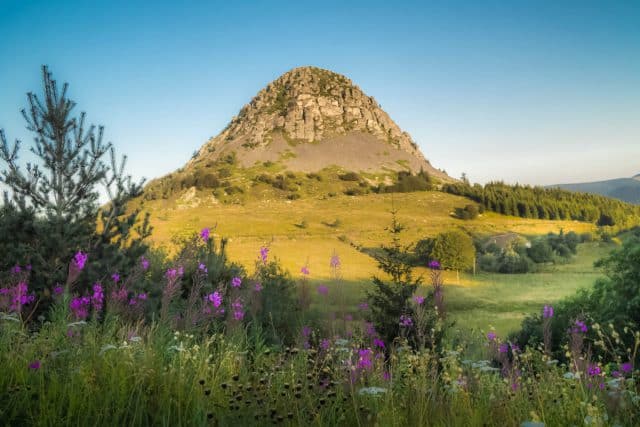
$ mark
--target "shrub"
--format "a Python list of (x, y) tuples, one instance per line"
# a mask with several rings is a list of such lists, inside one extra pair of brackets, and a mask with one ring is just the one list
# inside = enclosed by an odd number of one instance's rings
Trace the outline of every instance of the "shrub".
[(360, 181), (361, 179), (360, 175), (354, 172), (347, 172), (343, 174), (341, 174), (338, 176), (340, 180), (347, 181)]
[(472, 204), (468, 204), (463, 208), (455, 208), (455, 215), (460, 219), (467, 220), (471, 220), (476, 219), (479, 215), (479, 210), (478, 205)]

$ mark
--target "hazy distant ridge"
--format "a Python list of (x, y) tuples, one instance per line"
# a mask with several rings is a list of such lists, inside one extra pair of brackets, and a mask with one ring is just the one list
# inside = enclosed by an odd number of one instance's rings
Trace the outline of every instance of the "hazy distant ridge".
[(562, 184), (553, 185), (549, 187), (556, 187), (571, 191), (590, 193), (598, 194), (636, 204), (640, 204), (640, 173), (630, 178), (623, 178), (601, 181), (584, 183)]

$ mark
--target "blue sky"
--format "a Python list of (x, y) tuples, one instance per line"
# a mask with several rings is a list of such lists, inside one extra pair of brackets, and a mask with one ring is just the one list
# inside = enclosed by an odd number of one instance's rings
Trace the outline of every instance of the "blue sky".
[(18, 109), (26, 105), (26, 91), (40, 91), (40, 64), (48, 64), (57, 80), (70, 82), (70, 94), (93, 122), (106, 125), (106, 137), (129, 156), (129, 171), (136, 177), (157, 177), (180, 167), (207, 138), (217, 134), (247, 101), (269, 82), (295, 66), (314, 65), (345, 74), (380, 103), (401, 128), (408, 131), (434, 165), (457, 177), (465, 171), (474, 182), (497, 180), (535, 184), (584, 181), (629, 176), (640, 172), (640, 1), (458, 2), (275, 2), (203, 2), (155, 1), (151, 2), (117, 1), (104, 2), (0, 0), (0, 125), (10, 138), (32, 143)]

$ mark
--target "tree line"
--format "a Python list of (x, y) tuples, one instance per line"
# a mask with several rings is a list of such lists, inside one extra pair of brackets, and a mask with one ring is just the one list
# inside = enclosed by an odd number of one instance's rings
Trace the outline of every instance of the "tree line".
[(534, 187), (526, 185), (508, 185), (502, 182), (491, 182), (483, 186), (479, 184), (470, 185), (467, 181), (460, 183), (447, 183), (442, 186), (442, 191), (448, 193), (469, 198), (484, 206), (486, 210), (508, 215), (526, 218), (557, 220), (573, 220), (596, 223), (600, 226), (612, 226), (627, 227), (637, 224), (640, 219), (640, 207), (617, 200), (598, 195), (583, 193), (577, 193), (554, 188)]

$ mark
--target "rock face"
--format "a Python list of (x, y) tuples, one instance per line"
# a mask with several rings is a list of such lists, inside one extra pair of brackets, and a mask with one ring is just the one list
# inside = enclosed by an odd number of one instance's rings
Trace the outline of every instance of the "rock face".
[[(384, 144), (372, 144), (370, 149), (379, 152), (388, 150), (400, 153), (394, 161), (401, 162), (414, 171), (422, 168), (442, 177), (446, 175), (432, 168), (410, 136), (399, 127), (379, 105), (373, 97), (368, 96), (345, 76), (326, 70), (314, 67), (299, 67), (286, 73), (262, 89), (231, 121), (221, 133), (207, 142), (191, 162), (197, 162), (219, 157), (226, 152), (235, 151), (239, 159), (247, 158), (247, 164), (259, 160), (273, 160), (267, 148), (278, 149), (283, 138), (291, 148), (300, 143), (320, 143), (324, 141), (337, 139), (343, 142), (350, 135), (367, 135)], [(334, 159), (333, 164), (340, 164), (340, 159)], [(376, 169), (372, 166), (365, 169)]]

